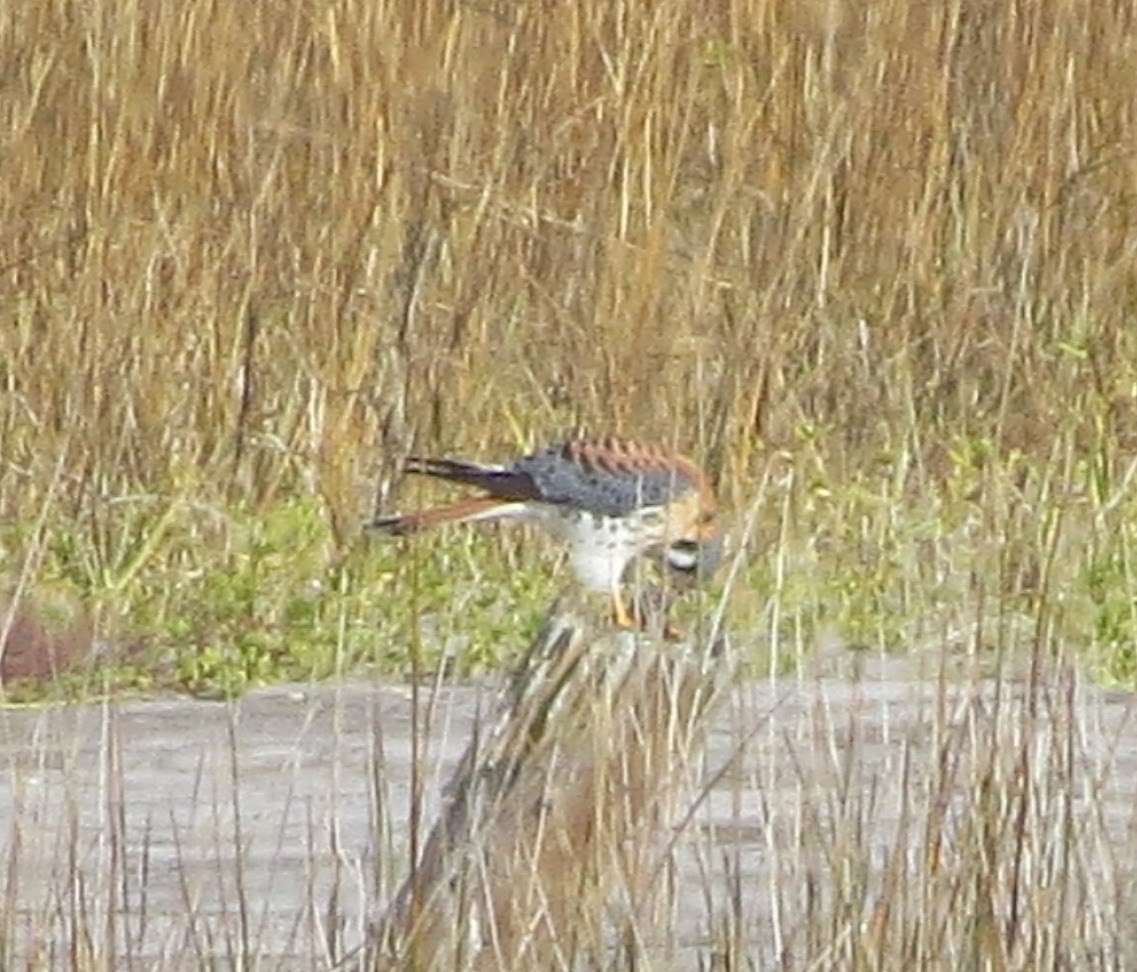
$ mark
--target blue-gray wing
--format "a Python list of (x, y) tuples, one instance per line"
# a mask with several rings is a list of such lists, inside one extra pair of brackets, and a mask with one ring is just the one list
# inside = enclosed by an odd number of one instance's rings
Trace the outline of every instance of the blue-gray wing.
[(568, 505), (601, 515), (622, 516), (641, 508), (662, 505), (676, 497), (688, 493), (698, 485), (688, 469), (671, 461), (661, 450), (613, 440), (571, 442), (543, 450), (517, 460), (509, 468), (510, 472), (526, 477), (533, 483), (536, 498), (551, 504)]

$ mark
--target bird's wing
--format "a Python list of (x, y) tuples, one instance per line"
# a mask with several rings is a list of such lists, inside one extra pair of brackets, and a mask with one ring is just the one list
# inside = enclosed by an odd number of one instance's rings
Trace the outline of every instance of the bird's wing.
[(698, 494), (700, 504), (713, 511), (714, 505), (713, 493), (699, 468), (688, 459), (666, 452), (663, 448), (610, 438), (593, 440), (576, 440), (546, 449), (516, 461), (508, 470), (515, 475), (532, 483), (538, 499), (546, 503), (569, 505), (608, 516), (622, 516), (644, 507), (661, 506), (679, 497)]
[(410, 457), (404, 471), (482, 489), (487, 495), (479, 499), (528, 504), (534, 502), (570, 507), (606, 516), (623, 516), (645, 507), (659, 507), (679, 501), (690, 507), (692, 517), (713, 518), (715, 507), (714, 491), (697, 464), (660, 446), (608, 437), (572, 440), (523, 456), (509, 465), (490, 465), (452, 458)]

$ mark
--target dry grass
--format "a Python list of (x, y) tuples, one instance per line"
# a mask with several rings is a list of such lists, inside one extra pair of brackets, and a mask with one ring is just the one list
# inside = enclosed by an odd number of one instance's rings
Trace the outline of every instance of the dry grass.
[[(238, 693), (258, 681), (328, 675), (366, 663), (418, 672), (457, 658), (462, 671), (491, 665), (523, 641), (550, 591), (526, 544), (440, 541), (414, 556), (360, 545), (356, 526), (373, 505), (391, 507), (398, 461), (411, 448), (491, 454), (579, 428), (672, 439), (705, 458), (730, 506), (763, 500), (750, 565), (732, 592), (732, 628), (753, 659), (803, 661), (828, 634), (867, 648), (937, 647), (987, 659), (995, 672), (1024, 654), (1042, 664), (1074, 656), (1113, 678), (1132, 679), (1137, 663), (1134, 477), (1137, 473), (1137, 116), (1137, 11), (1130, 2), (735, 0), (689, 3), (448, 4), (441, 0), (313, 3), (0, 0), (0, 115), (4, 133), (0, 231), (0, 586), (90, 611), (96, 640), (132, 647), (110, 681)], [(915, 912), (884, 908), (877, 943), (831, 967), (900, 968), (939, 953), (990, 969), (1059, 953), (1006, 942), (1025, 878), (990, 861), (1010, 831), (1025, 862), (1028, 768), (1021, 761), (976, 784), (984, 803), (958, 848), (959, 882), (928, 866)], [(968, 952), (935, 950), (955, 932), (950, 905), (964, 889), (993, 909), (1005, 938), (991, 939), (978, 917)], [(0, 641), (11, 652), (24, 605), (6, 598)], [(807, 925), (820, 935), (848, 898)], [(728, 939), (736, 903), (715, 910)], [(834, 878), (851, 859), (829, 854)]]

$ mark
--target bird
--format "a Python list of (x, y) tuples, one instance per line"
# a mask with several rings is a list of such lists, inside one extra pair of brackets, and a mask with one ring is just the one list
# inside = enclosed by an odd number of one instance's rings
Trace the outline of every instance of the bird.
[(714, 490), (706, 474), (694, 461), (661, 445), (607, 436), (573, 438), (524, 455), (505, 464), (487, 464), (456, 458), (408, 457), (403, 472), (476, 488), (481, 492), (447, 505), (373, 518), (364, 527), (389, 535), (408, 536), (446, 524), (515, 520), (533, 523), (568, 546), (570, 564), (583, 587), (610, 596), (613, 622), (619, 628), (640, 628), (636, 613), (625, 601), (620, 586), (630, 565), (641, 556), (660, 561), (687, 586), (712, 576), (722, 560), (723, 545)]

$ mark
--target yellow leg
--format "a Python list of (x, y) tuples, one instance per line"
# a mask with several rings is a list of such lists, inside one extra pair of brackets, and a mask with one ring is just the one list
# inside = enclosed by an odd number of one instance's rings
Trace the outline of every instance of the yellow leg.
[(620, 589), (617, 585), (612, 592), (613, 622), (618, 628), (635, 629), (640, 627), (638, 622), (627, 609)]
[[(615, 626), (623, 629), (644, 630), (646, 621), (629, 610), (625, 603), (620, 588), (616, 587), (612, 592), (612, 619)], [(678, 641), (684, 639), (685, 633), (671, 622), (669, 618), (665, 617), (662, 633), (663, 638), (668, 641)]]

